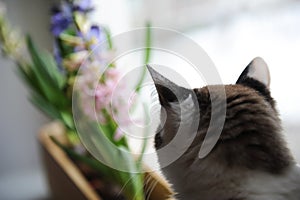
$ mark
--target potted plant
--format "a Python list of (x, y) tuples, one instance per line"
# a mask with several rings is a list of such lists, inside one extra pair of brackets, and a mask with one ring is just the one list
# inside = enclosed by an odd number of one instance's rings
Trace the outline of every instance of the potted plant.
[[(120, 78), (119, 69), (110, 57), (114, 52), (113, 42), (108, 29), (102, 26), (88, 23), (88, 14), (94, 9), (90, 0), (63, 1), (59, 6), (52, 8), (51, 25), (51, 31), (54, 37), (54, 49), (53, 54), (42, 51), (36, 46), (30, 36), (26, 36), (25, 43), (22, 37), (16, 37), (2, 12), (0, 18), (0, 39), (2, 52), (16, 63), (18, 75), (30, 89), (30, 99), (33, 104), (56, 122), (41, 129), (39, 139), (43, 152), (45, 164), (48, 174), (49, 184), (55, 198), (90, 199), (132, 199), (137, 200), (146, 199), (166, 199), (172, 193), (166, 183), (154, 173), (144, 173), (142, 161), (143, 150), (138, 158), (128, 154), (130, 150), (128, 143), (115, 117), (124, 122), (123, 112), (130, 110), (134, 107), (136, 102), (129, 104), (124, 103), (123, 95), (118, 95), (112, 99), (113, 91)], [(89, 152), (85, 150), (79, 137), (77, 128), (81, 123), (74, 123), (74, 115), (79, 110), (81, 114), (80, 118), (86, 119), (84, 123), (87, 128), (84, 134), (90, 134), (94, 132), (92, 143), (93, 147), (99, 154), (98, 160)], [(150, 56), (150, 30), (149, 25), (145, 35), (145, 53), (144, 63), (148, 63)], [(138, 94), (145, 75), (145, 68), (135, 87), (135, 93)], [(117, 164), (122, 162), (123, 170), (114, 169), (109, 163)], [(74, 97), (76, 97), (76, 106), (74, 111)], [(107, 143), (111, 144), (116, 148), (112, 148)], [(105, 45), (96, 46), (100, 43)], [(122, 90), (117, 93), (122, 94)]]
[[(63, 146), (64, 150), (54, 143), (51, 137), (53, 137), (62, 144), (68, 144), (68, 139), (66, 138), (64, 125), (58, 122), (52, 122), (54, 123), (48, 124), (41, 128), (39, 136), (39, 140), (42, 148), (42, 155), (47, 171), (47, 175), (50, 188), (53, 195), (56, 199), (90, 199), (94, 200), (109, 199), (110, 194), (104, 193), (106, 192), (110, 193), (111, 191), (118, 192), (119, 188), (117, 188), (110, 183), (100, 178), (97, 172), (98, 165), (96, 160), (89, 159), (76, 154), (71, 150)], [(172, 193), (168, 185), (164, 179), (155, 172), (146, 172), (144, 175), (144, 191), (145, 199), (153, 200), (164, 199), (172, 200), (169, 197)], [(81, 159), (81, 164), (88, 162), (94, 163), (95, 170), (88, 169), (81, 165), (81, 169), (79, 164)], [(77, 164), (73, 162), (77, 160)], [(105, 191), (106, 188), (110, 191)], [(114, 189), (110, 188), (114, 186)]]

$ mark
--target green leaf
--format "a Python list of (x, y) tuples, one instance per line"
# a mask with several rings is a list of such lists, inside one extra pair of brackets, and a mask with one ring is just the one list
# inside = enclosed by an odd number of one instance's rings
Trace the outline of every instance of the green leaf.
[(147, 64), (150, 60), (151, 50), (150, 45), (151, 47), (151, 25), (149, 21), (146, 25), (146, 34), (145, 45), (146, 49), (145, 50), (145, 54), (144, 63)]
[(143, 70), (139, 80), (135, 87), (135, 90), (138, 94), (140, 90), (146, 75), (147, 70), (146, 65), (150, 60), (151, 52), (151, 27), (150, 23), (147, 23), (146, 27), (146, 31), (145, 46), (145, 50), (144, 61), (145, 67), (144, 65)]
[(33, 104), (47, 115), (54, 119), (61, 119), (61, 115), (59, 110), (58, 110), (42, 96), (37, 93), (32, 92), (31, 95), (30, 100)]
[(72, 113), (64, 111), (59, 112), (61, 113), (61, 118), (66, 126), (70, 129), (74, 130), (75, 128), (74, 122), (73, 119)]
[(39, 85), (40, 89), (40, 94), (46, 98), (46, 99), (57, 107), (62, 108), (66, 106), (69, 103), (63, 91), (62, 90), (62, 86), (65, 82), (61, 76), (57, 74), (58, 73), (54, 71), (56, 70), (58, 71), (58, 69), (54, 67), (53, 62), (55, 61), (48, 60), (50, 56), (46, 56), (42, 53), (37, 53), (39, 52), (36, 48), (29, 36), (27, 38), (27, 46), (32, 59), (33, 63), (30, 67), (32, 73), (32, 77), (34, 77), (37, 85)]
[(68, 139), (69, 142), (73, 145), (77, 145), (81, 143), (80, 139), (76, 131), (77, 130), (72, 130), (70, 129), (66, 131), (66, 135)]
[(40, 54), (41, 60), (46, 68), (47, 72), (51, 78), (53, 84), (55, 84), (57, 88), (62, 89), (63, 89), (66, 83), (66, 78), (60, 71), (57, 66), (56, 62), (51, 54), (50, 54), (46, 52)]
[(140, 171), (137, 167), (136, 163), (132, 155), (127, 153), (128, 149), (123, 149), (125, 148), (120, 147), (120, 157), (122, 158), (122, 162), (125, 162), (127, 167), (127, 172), (119, 174), (122, 176), (122, 177), (124, 189), (129, 200), (130, 199), (138, 200), (142, 200), (144, 199), (143, 186), (144, 186), (143, 181), (143, 175), (136, 172)]
[(105, 117), (107, 121), (107, 123), (105, 124), (99, 124), (99, 128), (101, 129), (102, 133), (106, 134), (105, 135), (114, 145), (119, 146), (126, 146), (124, 147), (128, 148), (128, 144), (126, 139), (127, 138), (123, 137), (119, 140), (116, 141), (114, 138), (115, 131), (117, 130), (118, 126), (117, 124), (108, 112), (104, 109), (102, 112)]
[[(150, 128), (147, 126), (144, 130), (144, 138), (142, 146), (142, 151), (141, 149), (140, 156), (138, 158), (136, 162), (139, 169), (140, 169), (144, 166), (142, 166), (143, 156), (145, 152), (148, 142), (148, 137), (150, 132)], [(149, 110), (147, 104), (143, 104), (144, 112), (146, 116), (146, 122), (147, 124), (149, 120), (150, 122), (150, 118), (148, 114), (147, 115), (147, 110)]]
[(112, 39), (111, 38), (111, 34), (108, 28), (104, 27), (103, 26), (104, 33), (105, 31), (106, 39), (108, 44), (108, 48), (111, 50), (113, 47)]
[(30, 68), (26, 66), (22, 66), (20, 65), (16, 68), (16, 72), (20, 78), (21, 78), (24, 83), (28, 85), (29, 89), (38, 93), (41, 93), (41, 90), (38, 84), (36, 79), (33, 74)]

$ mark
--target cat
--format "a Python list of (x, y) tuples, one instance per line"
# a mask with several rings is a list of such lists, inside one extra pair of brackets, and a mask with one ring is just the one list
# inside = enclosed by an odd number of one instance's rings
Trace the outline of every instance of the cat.
[[(198, 125), (195, 136), (188, 147), (179, 158), (167, 165), (162, 167), (162, 172), (170, 183), (175, 192), (174, 199), (183, 200), (300, 200), (300, 169), (287, 146), (282, 133), (281, 123), (278, 114), (275, 101), (271, 96), (269, 88), (270, 82), (270, 76), (268, 66), (262, 58), (258, 57), (251, 61), (242, 73), (235, 84), (229, 85), (217, 85), (193, 89), (188, 89), (177, 85), (160, 74), (148, 65), (148, 69), (154, 82), (158, 95), (160, 104), (164, 114), (164, 123), (161, 123), (155, 136), (155, 147), (157, 151), (159, 163), (161, 164), (168, 160), (172, 153), (159, 153), (160, 150), (165, 148), (177, 134), (181, 122), (190, 122)], [(199, 157), (200, 148), (203, 143), (211, 119), (212, 101), (217, 105), (224, 99), (218, 96), (222, 88), (226, 93), (226, 119), (216, 144), (208, 155), (202, 158)], [(184, 138), (189, 139), (189, 129), (181, 132)], [(198, 106), (198, 108), (187, 109), (179, 104)], [(181, 149), (180, 142), (175, 145), (174, 151)], [(185, 112), (195, 112), (194, 115), (181, 114)]]

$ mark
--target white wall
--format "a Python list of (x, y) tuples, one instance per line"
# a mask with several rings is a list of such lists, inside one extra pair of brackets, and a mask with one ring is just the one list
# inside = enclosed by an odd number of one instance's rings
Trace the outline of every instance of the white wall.
[(221, 21), (230, 18), (235, 14), (255, 9), (259, 9), (263, 7), (268, 7), (279, 4), (286, 3), (294, 0), (261, 0), (257, 1), (241, 0), (190, 0), (186, 1), (182, 0), (150, 0), (152, 1), (144, 0), (128, 0), (132, 4), (131, 9), (131, 13), (135, 17), (131, 18), (132, 24), (136, 24), (142, 27), (146, 19), (147, 20), (151, 21), (153, 26), (175, 29), (179, 31), (184, 31), (188, 29), (193, 28), (196, 26), (201, 27), (208, 25), (216, 21)]

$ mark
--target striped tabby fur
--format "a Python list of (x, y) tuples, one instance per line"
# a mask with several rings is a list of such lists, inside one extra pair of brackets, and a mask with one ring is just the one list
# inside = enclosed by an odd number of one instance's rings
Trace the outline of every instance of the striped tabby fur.
[[(166, 177), (173, 186), (176, 193), (176, 198), (182, 200), (290, 200), (300, 200), (300, 171), (283, 138), (281, 124), (274, 101), (270, 94), (269, 88), (270, 78), (267, 66), (261, 58), (255, 58), (247, 67), (239, 78), (236, 84), (210, 86), (210, 92), (207, 87), (191, 90), (178, 86), (148, 67), (154, 81), (162, 107), (166, 108), (167, 118), (165, 123), (155, 137), (155, 147), (159, 149), (164, 148), (174, 137), (178, 128), (180, 121), (193, 119), (180, 119), (180, 115), (176, 115), (177, 111), (174, 105), (179, 104), (181, 98), (186, 99), (189, 94), (194, 92), (195, 96), (194, 101), (198, 101), (200, 113), (199, 128), (196, 136), (192, 143), (182, 156), (171, 164), (162, 169)], [(224, 86), (226, 95), (226, 120), (219, 140), (209, 155), (201, 160), (198, 155), (211, 119), (211, 101), (215, 101), (216, 105), (224, 100), (218, 93)], [(164, 162), (164, 157), (158, 153), (159, 162)], [(212, 92), (215, 99), (210, 99)], [(212, 126), (219, 126), (212, 122)]]

